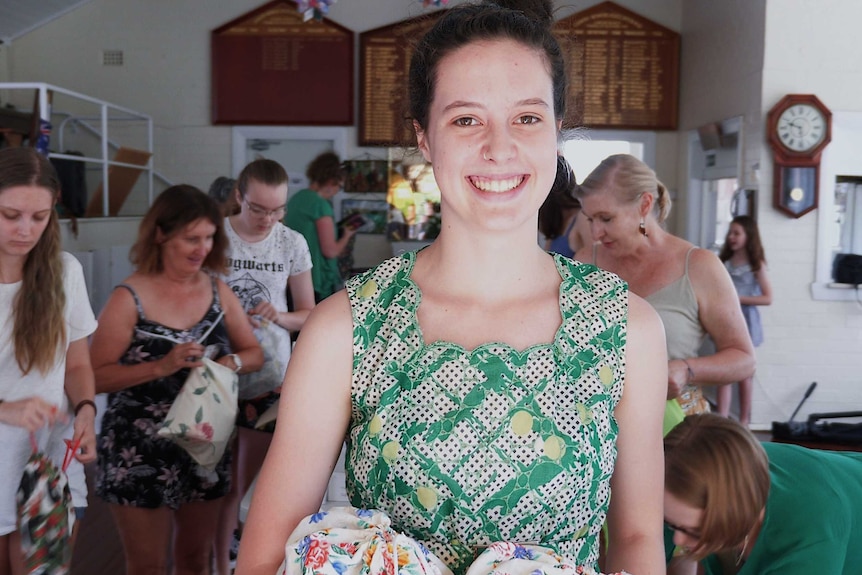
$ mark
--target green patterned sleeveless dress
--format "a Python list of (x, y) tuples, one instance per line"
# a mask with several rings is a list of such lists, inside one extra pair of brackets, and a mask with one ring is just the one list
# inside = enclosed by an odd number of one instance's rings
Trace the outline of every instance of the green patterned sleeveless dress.
[(394, 527), (421, 541), (457, 574), (463, 573), (481, 550), (496, 540), (549, 546), (576, 564), (595, 567), (598, 554), (598, 537), (607, 512), (618, 430), (613, 412), (622, 394), (625, 365), (627, 285), (614, 275), (592, 266), (553, 255), (561, 278), (559, 304), (563, 320), (552, 344), (534, 345), (521, 353), (502, 343), (486, 343), (471, 351), (448, 342), (425, 343), (416, 316), (422, 293), (410, 277), (417, 255), (410, 251), (348, 281), (347, 289), (353, 315), (354, 355), (352, 389), (352, 416), (347, 441), (347, 489), (353, 506), (386, 511)]

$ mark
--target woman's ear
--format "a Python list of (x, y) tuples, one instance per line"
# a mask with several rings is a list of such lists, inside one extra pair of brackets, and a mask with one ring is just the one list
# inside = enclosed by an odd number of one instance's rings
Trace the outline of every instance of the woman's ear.
[(156, 244), (162, 244), (166, 240), (166, 236), (165, 235), (160, 228), (156, 227), (155, 236), (155, 240)]
[(425, 131), (417, 121), (413, 119), (413, 125), (417, 140), (417, 146), (422, 153), (424, 158), (427, 162), (432, 163), (432, 161)]
[(652, 194), (648, 193), (642, 193), (640, 197), (640, 216), (645, 218), (650, 212), (652, 208), (655, 198)]

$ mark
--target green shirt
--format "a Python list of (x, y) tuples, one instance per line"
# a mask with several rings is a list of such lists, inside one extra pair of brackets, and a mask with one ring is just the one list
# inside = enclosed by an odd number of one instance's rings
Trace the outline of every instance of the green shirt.
[[(740, 568), (738, 575), (808, 575), (816, 573), (826, 575), (862, 575), (862, 453), (813, 450), (787, 444), (763, 443), (769, 459), (771, 483), (763, 526), (747, 560)], [(722, 575), (718, 557), (709, 555), (704, 562), (707, 575)]]
[(342, 288), (343, 282), (338, 269), (337, 258), (328, 258), (323, 255), (321, 248), (316, 226), (316, 221), (325, 217), (332, 218), (334, 224), (334, 215), (332, 205), (313, 190), (303, 189), (294, 194), (287, 204), (284, 224), (302, 234), (307, 241), (312, 261), (312, 278), (314, 291), (319, 298), (325, 298)]

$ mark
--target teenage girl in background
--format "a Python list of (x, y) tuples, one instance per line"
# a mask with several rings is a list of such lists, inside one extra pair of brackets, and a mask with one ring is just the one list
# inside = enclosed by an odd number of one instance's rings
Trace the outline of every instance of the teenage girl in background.
[[(759, 346), (763, 341), (763, 332), (758, 306), (770, 305), (772, 301), (772, 290), (766, 270), (766, 262), (757, 223), (751, 216), (743, 215), (734, 218), (731, 223), (722, 249), (719, 256), (730, 274), (738, 294), (743, 314), (754, 346)], [(746, 426), (750, 423), (752, 387), (753, 375), (739, 382), (740, 423)], [(718, 388), (717, 399), (719, 413), (725, 417), (729, 415), (732, 390), (730, 385), (725, 385)]]

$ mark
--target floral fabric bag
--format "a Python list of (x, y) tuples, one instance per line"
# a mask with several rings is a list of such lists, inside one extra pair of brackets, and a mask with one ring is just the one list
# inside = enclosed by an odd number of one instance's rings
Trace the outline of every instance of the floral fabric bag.
[[(234, 430), (238, 406), (238, 377), (234, 371), (214, 361), (208, 357), (203, 357), (202, 366), (191, 369), (177, 397), (174, 401), (158, 433), (160, 437), (172, 440), (183, 448), (204, 468), (213, 471), (223, 456)], [(223, 311), (206, 332), (197, 341), (202, 343), (222, 318)], [(153, 334), (176, 343), (181, 343), (172, 338)]]
[(234, 429), (237, 412), (237, 375), (230, 369), (208, 358), (202, 358), (203, 365), (192, 369), (177, 397), (174, 401), (158, 433), (160, 437), (170, 439), (185, 449), (198, 463), (209, 471), (213, 471), (223, 456)]
[[(391, 528), (389, 518), (383, 511), (339, 507), (305, 517), (289, 537), (285, 549), (285, 558), (276, 575), (452, 575), (452, 571), (420, 542)], [(590, 568), (567, 564), (563, 558), (550, 549), (541, 546), (499, 542), (487, 546), (469, 568), (466, 575), (600, 575)]]
[(33, 452), (25, 466), (16, 495), (18, 514), (18, 524), (25, 567), (28, 574), (45, 575), (66, 575), (69, 571), (71, 559), (70, 537), (75, 518), (74, 510), (65, 470), (74, 455), (74, 450), (68, 442), (66, 457), (61, 470), (43, 451), (38, 450), (35, 436), (31, 434)]

